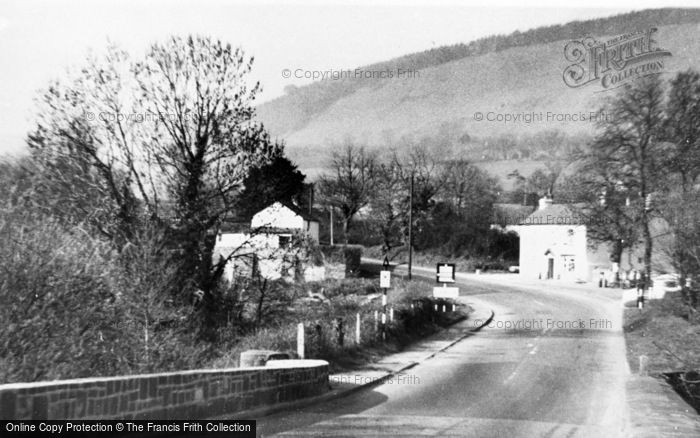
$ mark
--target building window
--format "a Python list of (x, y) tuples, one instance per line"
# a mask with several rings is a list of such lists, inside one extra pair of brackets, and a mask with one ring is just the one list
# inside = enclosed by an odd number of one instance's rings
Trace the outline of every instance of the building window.
[(280, 235), (278, 236), (279, 240), (279, 247), (287, 247), (291, 245), (291, 235)]
[(564, 270), (567, 272), (574, 272), (576, 268), (575, 265), (575, 257), (571, 256), (564, 256)]

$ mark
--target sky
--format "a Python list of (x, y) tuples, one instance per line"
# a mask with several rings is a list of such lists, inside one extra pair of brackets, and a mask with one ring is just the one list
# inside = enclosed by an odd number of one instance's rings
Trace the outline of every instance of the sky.
[(251, 80), (260, 81), (263, 90), (258, 99), (259, 103), (281, 96), (286, 85), (303, 85), (312, 81), (304, 78), (283, 78), (283, 70), (337, 70), (357, 67), (436, 47), (470, 41), (484, 36), (522, 31), (540, 26), (613, 15), (630, 11), (669, 5), (687, 6), (691, 3), (641, 0), (622, 3), (594, 0), (576, 3), (574, 7), (563, 7), (555, 1), (496, 1), (467, 3), (448, 0), (422, 1), (275, 1), (172, 0), (0, 0), (0, 156), (25, 153), (25, 136), (31, 126), (38, 91), (52, 79), (63, 77), (67, 68), (79, 65), (91, 49), (100, 52), (112, 41), (136, 56), (144, 53), (151, 42), (163, 40), (171, 35), (201, 34), (211, 36), (241, 47), (255, 59)]

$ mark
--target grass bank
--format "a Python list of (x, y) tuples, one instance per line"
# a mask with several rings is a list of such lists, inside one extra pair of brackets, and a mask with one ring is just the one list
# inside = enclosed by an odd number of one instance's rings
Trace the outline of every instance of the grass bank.
[[(383, 340), (381, 328), (382, 295), (376, 278), (356, 278), (288, 286), (302, 289), (295, 294), (304, 298), (298, 299), (270, 318), (264, 326), (242, 337), (224, 353), (211, 363), (212, 367), (224, 367), (237, 366), (241, 352), (252, 349), (262, 349), (280, 351), (294, 355), (296, 351), (297, 324), (304, 323), (306, 338), (305, 346), (306, 358), (329, 360), (333, 372), (354, 368), (373, 361), (382, 356), (400, 351), (407, 345), (465, 318), (470, 310), (449, 300), (431, 298), (432, 284), (419, 280), (409, 282), (395, 278), (387, 295), (388, 307), (393, 310), (393, 321), (387, 315), (386, 336)], [(360, 340), (356, 340), (356, 318), (360, 315)], [(310, 290), (316, 297), (322, 296), (326, 299), (306, 298)], [(441, 312), (444, 304), (448, 312)], [(437, 303), (438, 311), (434, 310)]]
[(647, 371), (652, 376), (665, 379), (692, 405), (700, 412), (700, 342), (700, 324), (692, 324), (687, 317), (687, 311), (683, 304), (679, 293), (669, 293), (664, 299), (649, 301), (643, 310), (633, 307), (626, 307), (624, 313), (624, 330), (627, 348), (627, 359), (633, 373), (638, 373), (640, 368), (640, 356), (647, 356)]

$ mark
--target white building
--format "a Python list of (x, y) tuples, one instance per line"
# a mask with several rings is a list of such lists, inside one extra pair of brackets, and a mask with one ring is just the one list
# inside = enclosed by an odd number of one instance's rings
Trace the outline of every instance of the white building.
[(581, 217), (564, 204), (553, 204), (552, 199), (547, 197), (540, 199), (539, 208), (526, 218), (515, 228), (520, 237), (520, 275), (533, 278), (548, 279), (558, 279), (576, 281), (590, 281), (593, 269), (590, 264), (586, 225)]
[(264, 278), (275, 279), (283, 277), (293, 279), (295, 266), (292, 262), (295, 249), (292, 245), (292, 239), (294, 235), (300, 235), (306, 237), (314, 244), (318, 244), (319, 238), (319, 223), (313, 216), (290, 204), (277, 202), (260, 211), (253, 216), (249, 227), (238, 224), (232, 224), (222, 227), (216, 241), (214, 253), (228, 258), (232, 253), (236, 256), (227, 264), (225, 274), (230, 281), (235, 275), (248, 274), (253, 270), (257, 270)]
[(277, 235), (279, 244), (283, 244), (290, 239), (293, 233), (300, 232), (316, 243), (319, 243), (319, 222), (310, 214), (300, 209), (293, 205), (279, 202), (275, 203), (265, 208), (254, 215), (251, 222), (251, 229), (265, 230), (265, 233)]
[[(594, 243), (589, 241), (585, 218), (579, 214), (575, 208), (562, 204), (554, 204), (551, 198), (540, 198), (538, 209), (524, 219), (517, 226), (509, 227), (520, 235), (520, 249), (519, 264), (520, 274), (530, 278), (593, 282), (604, 279), (611, 283), (615, 278), (615, 270), (623, 279), (635, 270), (639, 271), (643, 270), (643, 244), (639, 242), (624, 252), (619, 264), (614, 265), (611, 260), (611, 245), (607, 243)], [(652, 269), (652, 278), (662, 274), (673, 273), (673, 267), (667, 253), (670, 236), (667, 224), (658, 218), (652, 220), (650, 224), (654, 246)]]

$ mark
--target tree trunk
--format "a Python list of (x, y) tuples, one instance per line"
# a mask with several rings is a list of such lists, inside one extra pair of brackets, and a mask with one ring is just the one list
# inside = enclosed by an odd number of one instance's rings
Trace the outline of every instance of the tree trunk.
[(645, 244), (644, 253), (644, 263), (646, 280), (648, 283), (651, 279), (652, 266), (652, 262), (653, 242), (649, 225), (649, 217), (647, 212), (645, 211), (643, 215), (643, 232)]
[(262, 281), (259, 281), (258, 287), (260, 294), (259, 299), (257, 304), (256, 321), (256, 327), (259, 328), (261, 323), (262, 318), (263, 306), (266, 293), (267, 280), (263, 279)]
[(343, 223), (344, 240), (344, 244), (347, 245), (348, 245), (348, 234), (350, 226), (350, 218), (346, 218)]

